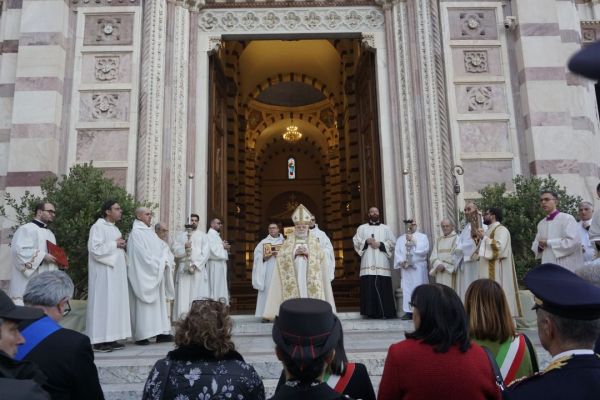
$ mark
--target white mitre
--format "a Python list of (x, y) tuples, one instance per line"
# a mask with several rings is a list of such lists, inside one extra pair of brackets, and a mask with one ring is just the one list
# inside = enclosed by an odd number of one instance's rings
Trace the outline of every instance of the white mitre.
[(292, 216), (292, 220), (295, 226), (296, 225), (309, 225), (312, 215), (309, 211), (304, 205), (300, 204), (293, 213)]

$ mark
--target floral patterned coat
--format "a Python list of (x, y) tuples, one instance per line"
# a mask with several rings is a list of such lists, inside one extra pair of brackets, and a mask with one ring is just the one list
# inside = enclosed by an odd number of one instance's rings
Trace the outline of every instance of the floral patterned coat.
[(146, 381), (143, 394), (143, 400), (160, 400), (164, 399), (183, 400), (220, 400), (224, 399), (241, 400), (265, 400), (264, 386), (259, 376), (252, 366), (245, 363), (243, 357), (234, 350), (217, 360), (211, 352), (196, 346), (181, 346), (168, 353), (167, 357), (156, 362)]

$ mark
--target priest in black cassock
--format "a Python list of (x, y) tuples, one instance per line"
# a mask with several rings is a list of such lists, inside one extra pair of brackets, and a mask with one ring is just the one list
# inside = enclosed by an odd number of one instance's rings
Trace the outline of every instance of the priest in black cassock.
[(369, 210), (369, 222), (360, 226), (353, 240), (354, 248), (361, 258), (360, 277), (360, 292), (361, 314), (371, 318), (393, 318), (397, 317), (394, 297), (392, 287), (391, 270), (394, 254), (395, 237), (390, 228), (379, 221), (379, 209), (372, 206)]

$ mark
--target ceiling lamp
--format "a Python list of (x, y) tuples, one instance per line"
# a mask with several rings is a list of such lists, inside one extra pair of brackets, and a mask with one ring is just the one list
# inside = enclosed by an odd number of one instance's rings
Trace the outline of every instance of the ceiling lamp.
[(290, 125), (286, 128), (286, 132), (283, 135), (283, 139), (288, 142), (293, 143), (297, 142), (298, 141), (303, 137), (302, 133), (298, 131), (298, 127), (294, 125)]

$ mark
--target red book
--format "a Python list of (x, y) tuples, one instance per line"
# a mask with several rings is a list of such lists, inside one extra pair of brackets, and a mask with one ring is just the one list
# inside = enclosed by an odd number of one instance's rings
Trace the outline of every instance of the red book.
[(47, 240), (47, 247), (48, 253), (56, 258), (56, 263), (63, 269), (69, 269), (68, 260), (64, 249), (53, 243)]

